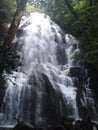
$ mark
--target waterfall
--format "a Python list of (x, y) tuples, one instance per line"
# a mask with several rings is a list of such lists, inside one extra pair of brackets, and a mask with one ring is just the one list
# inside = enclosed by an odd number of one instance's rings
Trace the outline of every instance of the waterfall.
[[(75, 118), (73, 119), (81, 118), (81, 114), (80, 111), (81, 107), (87, 107), (89, 104), (89, 107), (92, 111), (93, 115), (95, 116), (94, 119), (96, 118), (96, 109), (94, 106), (94, 100), (92, 95), (88, 96), (89, 91), (92, 94), (88, 84), (88, 77), (85, 83), (83, 80), (80, 86), (80, 81), (85, 74), (82, 76), (82, 70), (78, 62), (74, 58), (80, 51), (79, 47), (78, 42), (72, 35), (63, 33), (59, 26), (54, 23), (50, 18), (50, 17), (44, 14), (38, 13), (33, 13), (28, 17), (23, 17), (19, 28), (17, 32), (15, 40), (14, 40), (17, 51), (20, 55), (22, 63), (22, 66), (17, 69), (17, 71), (13, 71), (12, 74), (5, 74), (8, 78), (6, 86), (6, 90), (5, 95), (3, 100), (2, 109), (0, 115), (0, 121), (1, 125), (12, 125), (16, 123), (14, 117), (21, 121), (37, 125), (38, 126), (44, 125), (50, 123), (55, 123), (59, 121), (63, 116), (70, 117)], [(93, 109), (90, 105), (93, 104)], [(89, 100), (92, 99), (93, 101)]]

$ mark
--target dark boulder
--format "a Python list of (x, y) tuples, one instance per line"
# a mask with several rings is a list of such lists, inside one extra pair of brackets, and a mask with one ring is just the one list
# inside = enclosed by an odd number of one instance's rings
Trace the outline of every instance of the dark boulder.
[(19, 37), (23, 36), (24, 32), (23, 29), (18, 29), (16, 35), (17, 38), (21, 38)]
[(82, 71), (80, 67), (71, 67), (69, 72), (69, 76), (73, 77), (77, 77), (77, 78), (81, 77), (82, 72), (80, 71)]
[(63, 127), (67, 130), (72, 130), (73, 126), (74, 119), (73, 118), (65, 117), (65, 115), (62, 119), (61, 123)]
[(35, 127), (29, 124), (28, 126), (28, 124), (23, 122), (24, 121), (21, 121), (16, 118), (13, 119), (17, 121), (17, 123), (14, 127), (13, 130), (33, 130)]
[[(58, 122), (59, 122), (61, 114), (60, 108), (60, 104), (58, 95), (53, 86), (51, 82), (47, 76), (46, 74), (40, 73), (38, 71), (37, 77), (34, 73), (29, 77), (28, 84), (33, 87), (31, 87), (31, 96), (29, 100), (30, 100), (31, 106), (32, 109), (30, 109), (31, 111), (31, 123), (35, 125), (35, 126), (42, 127), (43, 127), (49, 124), (50, 123), (52, 123), (54, 125)], [(36, 116), (35, 114), (37, 109), (39, 109), (39, 108), (35, 106), (40, 106), (41, 108), (39, 112), (39, 115)], [(26, 106), (26, 110), (28, 110), (28, 101), (27, 104), (25, 100), (24, 105), (24, 109)], [(23, 121), (25, 120), (23, 117)], [(24, 99), (27, 100), (27, 99), (28, 98)], [(27, 89), (26, 92), (27, 94)]]
[(12, 129), (15, 130), (33, 130), (33, 128), (31, 128), (28, 126), (20, 122), (21, 123), (19, 123)]
[(61, 115), (60, 110), (60, 105), (58, 96), (55, 90), (48, 77), (44, 74), (42, 74), (42, 79), (43, 77), (44, 83), (43, 81), (44, 92), (42, 96), (43, 101), (42, 104), (42, 108), (43, 106), (42, 111), (42, 115), (47, 121), (47, 123), (51, 123), (56, 124), (58, 121), (59, 123), (60, 115), (61, 117), (60, 113)]
[(65, 130), (63, 126), (59, 125), (57, 125), (57, 126), (52, 129), (54, 130)]
[(59, 45), (58, 44), (56, 53), (57, 57), (57, 60), (59, 65), (65, 65), (67, 62), (67, 58), (66, 54), (65, 49), (63, 46)]

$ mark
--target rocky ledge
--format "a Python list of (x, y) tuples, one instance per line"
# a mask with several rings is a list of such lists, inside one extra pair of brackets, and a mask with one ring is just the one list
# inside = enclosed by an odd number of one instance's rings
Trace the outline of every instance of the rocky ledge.
[[(41, 128), (34, 126), (29, 126), (25, 124), (23, 122), (19, 122), (19, 120), (17, 124), (12, 130), (98, 130), (98, 123), (91, 120), (90, 119), (89, 117), (84, 119), (78, 120), (74, 120), (73, 118), (69, 118), (63, 117), (60, 123), (54, 126), (55, 125), (50, 125), (50, 124), (43, 128), (41, 126)], [(9, 130), (7, 129), (1, 129), (4, 130)]]

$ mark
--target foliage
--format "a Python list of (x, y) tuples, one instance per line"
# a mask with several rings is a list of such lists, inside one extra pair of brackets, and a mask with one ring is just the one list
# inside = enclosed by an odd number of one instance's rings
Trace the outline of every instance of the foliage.
[(16, 9), (16, 7), (15, 9), (16, 5), (15, 0), (11, 1), (13, 0), (0, 0), (0, 42), (3, 40), (6, 34), (8, 26), (8, 22), (9, 24), (11, 21), (11, 19)]
[(77, 37), (80, 41), (81, 50), (82, 50), (80, 55), (78, 55), (78, 56), (81, 61), (81, 62), (93, 64), (97, 64), (98, 65), (98, 29), (98, 6), (97, 1), (93, 0), (92, 0), (92, 4), (90, 0), (70, 0), (70, 3), (73, 7), (76, 12), (78, 12), (79, 16), (79, 18), (77, 19), (74, 17), (67, 7), (67, 6), (64, 1), (65, 0), (36, 0), (32, 2), (34, 3), (35, 1), (35, 6), (41, 9), (44, 11), (49, 15), (50, 15), (55, 22), (60, 25), (63, 30), (67, 32), (72, 34)]
[[(56, 23), (60, 25), (60, 26), (66, 33), (70, 33), (72, 34), (80, 40), (81, 53), (78, 57), (81, 61), (81, 62), (93, 64), (97, 64), (95, 65), (98, 66), (98, 56), (97, 58), (98, 50), (98, 1), (96, 0), (69, 0), (70, 5), (72, 6), (75, 11), (79, 14), (79, 17), (76, 19), (70, 11), (66, 4), (64, 0), (28, 0), (27, 6), (25, 12), (25, 14), (28, 14), (35, 11), (44, 12), (50, 16)], [(0, 22), (1, 26), (0, 33), (0, 38), (5, 36), (5, 24), (10, 22), (11, 20), (11, 18), (14, 13), (16, 9), (16, 5), (15, 0), (4, 0), (2, 1), (0, 0)]]
[(3, 20), (3, 22), (8, 22), (13, 14), (14, 14), (16, 5), (15, 0), (11, 1), (13, 0), (4, 0), (2, 1), (0, 0), (0, 21)]
[(81, 42), (81, 47), (83, 51), (82, 53), (81, 51), (81, 61), (87, 63), (94, 64), (98, 65), (98, 5), (90, 7), (89, 7), (85, 9), (82, 11), (82, 15), (80, 16), (79, 20), (74, 23), (74, 28), (78, 27), (77, 28), (75, 31), (76, 31), (76, 33), (77, 35), (79, 31), (80, 35), (79, 38)]
[(2, 74), (4, 70), (8, 73), (9, 73), (13, 70), (17, 69), (18, 66), (21, 66), (21, 63), (19, 59), (20, 59), (19, 56), (15, 50), (16, 49), (10, 48), (12, 47), (6, 48), (2, 46), (0, 48), (0, 76)]
[(33, 7), (31, 2), (27, 2), (26, 7), (24, 14), (24, 15), (28, 15), (32, 12), (38, 11), (39, 13), (40, 11), (40, 9), (35, 7), (34, 5)]

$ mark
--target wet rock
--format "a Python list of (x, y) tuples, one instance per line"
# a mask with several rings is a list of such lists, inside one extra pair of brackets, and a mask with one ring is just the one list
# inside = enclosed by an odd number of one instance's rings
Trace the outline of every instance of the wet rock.
[(12, 128), (0, 127), (0, 130), (12, 130)]
[(98, 70), (95, 66), (88, 64), (89, 65), (86, 65), (87, 70), (88, 68), (88, 75), (90, 78), (90, 88), (93, 89), (96, 97), (95, 97), (98, 102)]
[(34, 129), (28, 126), (22, 122), (18, 121), (18, 122), (14, 128), (11, 130), (32, 130)]
[(21, 38), (19, 37), (23, 36), (24, 32), (23, 29), (18, 29), (16, 35), (17, 38)]
[(63, 127), (64, 126), (58, 123), (57, 125), (48, 125), (45, 130), (65, 130), (65, 128)]
[(74, 120), (74, 118), (68, 117), (63, 117), (62, 120), (65, 121), (72, 123)]
[(64, 127), (60, 125), (57, 125), (56, 128), (55, 126), (53, 130), (64, 130)]
[(5, 93), (5, 84), (6, 82), (2, 76), (0, 76), (0, 110), (3, 102), (3, 98)]
[[(38, 71), (38, 76), (36, 77), (37, 76), (33, 74), (29, 77), (28, 84), (33, 87), (31, 87), (31, 96), (30, 100), (31, 98), (30, 104), (31, 102), (31, 119), (32, 121), (30, 122), (36, 126), (41, 127), (45, 126), (50, 123), (54, 124), (55, 125), (56, 125), (58, 121), (59, 122), (61, 114), (60, 109), (60, 104), (59, 100), (58, 95), (55, 90), (49, 79), (46, 74), (40, 73)], [(42, 108), (39, 111), (39, 115), (36, 116), (35, 114), (36, 112), (36, 106), (40, 106)], [(25, 108), (28, 109), (28, 106), (27, 105), (23, 105), (27, 107)], [(26, 94), (25, 95), (27, 98)], [(26, 91), (27, 93), (27, 90)]]
[(50, 122), (54, 124), (56, 124), (58, 121), (59, 123), (60, 115), (61, 117), (60, 112), (60, 106), (59, 99), (56, 92), (53, 87), (47, 76), (44, 74), (42, 74), (42, 77), (44, 81), (43, 83), (44, 87), (44, 92), (42, 96), (43, 100), (42, 101), (42, 108), (43, 106), (42, 110), (42, 114), (43, 118), (45, 118), (47, 121), (47, 123), (51, 123)]
[(75, 121), (74, 120), (73, 118), (63, 117), (62, 119), (62, 123), (63, 127), (67, 130), (72, 130), (73, 128), (73, 124), (71, 124)]
[(93, 130), (93, 126), (92, 122), (87, 120), (88, 121), (84, 121), (83, 119), (81, 120), (77, 120), (75, 125), (74, 128), (76, 130), (81, 130), (79, 129), (84, 130)]
[(65, 65), (67, 62), (67, 58), (66, 54), (65, 49), (63, 46), (59, 45), (58, 44), (56, 53), (58, 62), (59, 65)]
[(69, 73), (70, 76), (73, 77), (77, 77), (77, 78), (81, 77), (81, 68), (79, 67), (71, 67)]

